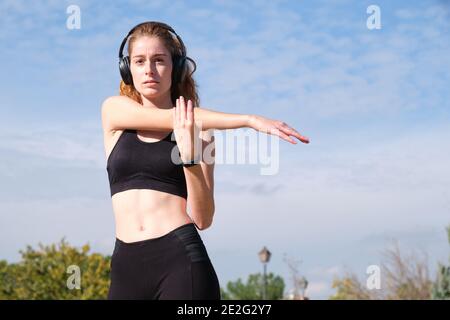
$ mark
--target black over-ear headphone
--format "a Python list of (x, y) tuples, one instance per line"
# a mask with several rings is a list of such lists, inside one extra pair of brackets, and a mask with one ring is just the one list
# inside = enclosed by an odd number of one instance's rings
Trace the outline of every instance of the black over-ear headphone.
[(182, 40), (174, 30), (173, 28), (166, 24), (161, 22), (152, 21), (148, 21), (139, 24), (132, 28), (127, 35), (123, 40), (119, 50), (119, 68), (122, 79), (125, 84), (129, 85), (133, 84), (131, 71), (130, 70), (130, 59), (128, 55), (124, 57), (123, 54), (123, 50), (128, 38), (136, 29), (142, 25), (147, 24), (152, 24), (157, 25), (167, 30), (176, 36), (180, 45), (181, 49), (181, 54), (175, 53), (172, 58), (173, 65), (172, 76), (172, 85), (176, 86), (185, 79), (187, 72), (189, 68), (186, 60), (190, 60), (193, 64), (194, 68), (190, 75), (192, 75), (196, 70), (196, 64), (194, 60), (186, 56), (186, 49)]

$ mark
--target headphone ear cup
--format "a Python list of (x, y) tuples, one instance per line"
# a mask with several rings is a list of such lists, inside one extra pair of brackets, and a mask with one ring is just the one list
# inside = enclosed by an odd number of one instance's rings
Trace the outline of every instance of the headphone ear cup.
[(180, 64), (179, 69), (179, 81), (182, 83), (185, 79), (187, 72), (186, 68), (187, 70), (188, 64), (186, 62), (186, 58), (181, 58), (179, 64)]
[(129, 57), (127, 56), (120, 59), (119, 64), (119, 68), (122, 79), (126, 85), (130, 85), (133, 83), (132, 78), (131, 72), (129, 66)]
[(180, 60), (178, 56), (173, 59), (172, 82), (172, 86), (176, 87), (178, 84), (180, 80)]
[(186, 63), (186, 59), (182, 57), (176, 57), (173, 64), (174, 65), (172, 83), (176, 86), (184, 81), (186, 74), (186, 69), (187, 65)]

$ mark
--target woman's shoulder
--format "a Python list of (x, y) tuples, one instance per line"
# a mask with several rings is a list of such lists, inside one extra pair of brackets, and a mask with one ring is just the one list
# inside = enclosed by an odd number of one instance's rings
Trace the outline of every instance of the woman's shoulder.
[(102, 105), (102, 107), (106, 107), (106, 108), (112, 105), (116, 105), (119, 103), (123, 103), (121, 102), (132, 100), (132, 99), (126, 96), (119, 95), (115, 95), (113, 96), (109, 96), (103, 100)]

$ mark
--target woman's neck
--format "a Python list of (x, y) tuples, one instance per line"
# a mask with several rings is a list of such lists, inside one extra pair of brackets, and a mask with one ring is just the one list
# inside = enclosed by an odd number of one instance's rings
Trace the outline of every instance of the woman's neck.
[(141, 95), (141, 98), (143, 107), (150, 108), (169, 109), (173, 108), (173, 105), (171, 100), (170, 95), (165, 95), (161, 97), (158, 97), (150, 99), (145, 97), (146, 96)]

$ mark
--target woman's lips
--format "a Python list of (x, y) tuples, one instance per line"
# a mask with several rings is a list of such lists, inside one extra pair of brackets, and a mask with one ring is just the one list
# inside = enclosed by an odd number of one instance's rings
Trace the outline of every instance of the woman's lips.
[(158, 82), (152, 81), (150, 82), (143, 82), (145, 83), (143, 84), (148, 86), (158, 84)]

